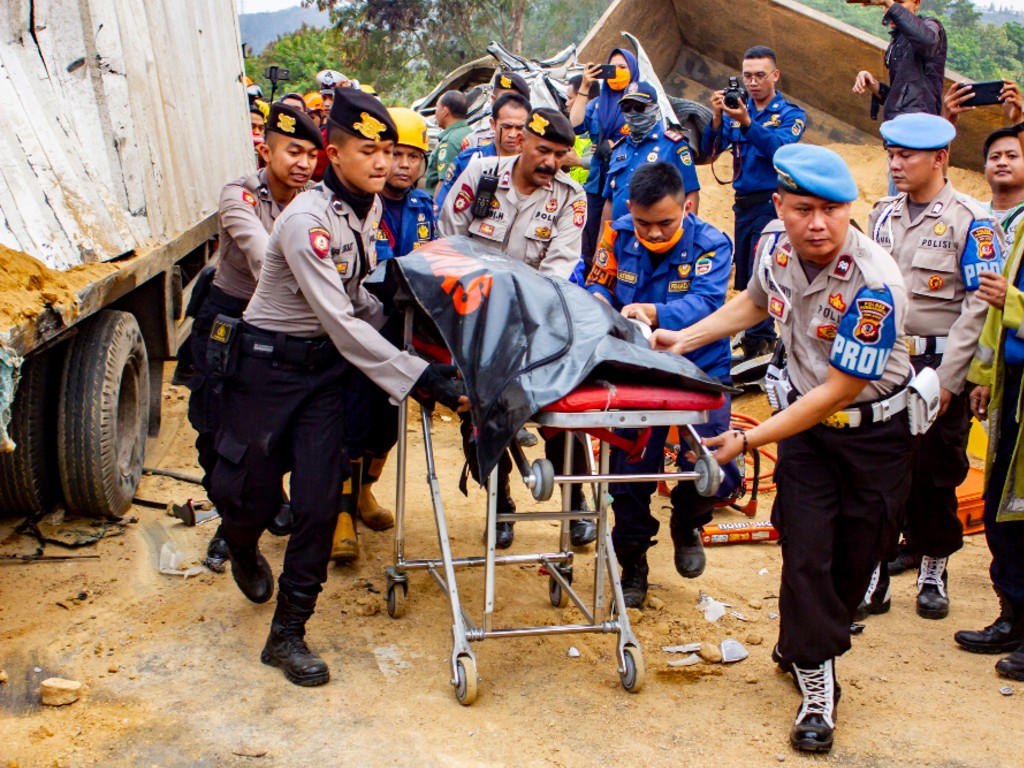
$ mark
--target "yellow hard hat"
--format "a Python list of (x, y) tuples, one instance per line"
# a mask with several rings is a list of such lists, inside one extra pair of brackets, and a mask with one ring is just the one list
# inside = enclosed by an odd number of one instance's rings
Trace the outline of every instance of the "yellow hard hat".
[(323, 98), (319, 92), (310, 92), (304, 95), (304, 100), (307, 110), (323, 110)]
[(247, 88), (253, 84), (253, 83), (252, 79), (247, 76), (245, 76), (244, 81), (245, 87)]
[(420, 150), (425, 153), (429, 151), (427, 128), (426, 120), (418, 113), (412, 109), (401, 107), (392, 107), (387, 110), (398, 131), (397, 144), (409, 146)]
[(379, 96), (374, 86), (370, 84), (360, 84), (359, 88), (364, 92), (370, 95), (375, 96)]
[(265, 101), (257, 98), (254, 102), (255, 106), (261, 111), (265, 119), (269, 119), (270, 105)]

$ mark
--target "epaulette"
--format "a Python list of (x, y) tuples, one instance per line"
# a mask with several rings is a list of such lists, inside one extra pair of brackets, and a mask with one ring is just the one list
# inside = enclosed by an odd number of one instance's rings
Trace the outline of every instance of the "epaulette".
[(681, 134), (675, 131), (670, 129), (664, 130), (663, 135), (670, 140), (676, 143), (681, 141), (685, 141), (685, 137)]

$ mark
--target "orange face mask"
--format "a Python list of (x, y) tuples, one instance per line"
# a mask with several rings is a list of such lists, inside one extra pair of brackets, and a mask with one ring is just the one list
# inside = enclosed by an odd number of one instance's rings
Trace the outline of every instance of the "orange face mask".
[(663, 254), (671, 250), (680, 240), (683, 234), (683, 230), (681, 226), (670, 239), (662, 242), (651, 242), (644, 239), (637, 234), (637, 239), (644, 248), (653, 253), (658, 254)]
[(630, 84), (630, 73), (628, 68), (621, 67), (617, 67), (615, 77), (611, 78), (606, 81), (611, 89), (618, 91), (624, 90)]

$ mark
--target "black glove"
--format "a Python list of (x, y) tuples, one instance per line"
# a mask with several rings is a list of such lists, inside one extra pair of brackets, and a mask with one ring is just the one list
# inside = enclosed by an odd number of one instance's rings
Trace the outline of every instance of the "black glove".
[(610, 156), (612, 149), (612, 142), (606, 139), (598, 143), (594, 153), (595, 156), (601, 164), (605, 164)]
[(420, 404), (430, 406), (435, 401), (453, 410), (459, 407), (459, 398), (466, 393), (462, 382), (456, 378), (457, 374), (457, 369), (454, 365), (430, 364), (423, 372), (413, 387), (412, 395)]

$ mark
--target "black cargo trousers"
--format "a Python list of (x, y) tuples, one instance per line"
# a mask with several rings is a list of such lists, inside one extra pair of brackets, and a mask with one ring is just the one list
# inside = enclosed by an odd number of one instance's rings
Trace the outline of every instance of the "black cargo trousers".
[(282, 505), (282, 477), (290, 470), (290, 493), (294, 524), (287, 546), (278, 588), (283, 592), (317, 594), (326, 579), (334, 530), (337, 521), (342, 485), (351, 474), (346, 437), (346, 414), (366, 413), (368, 389), (358, 379), (363, 375), (343, 359), (329, 339), (304, 340), (277, 334), (269, 334), (240, 322), (237, 370), (225, 382), (219, 431), (216, 440), (217, 461), (211, 477), (211, 497), (223, 518), (223, 536), (232, 550), (254, 546)]

